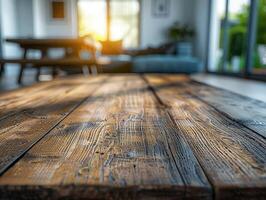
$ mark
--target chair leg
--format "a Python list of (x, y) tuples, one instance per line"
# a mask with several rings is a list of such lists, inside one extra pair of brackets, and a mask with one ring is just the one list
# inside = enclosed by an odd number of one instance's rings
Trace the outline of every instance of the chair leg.
[(17, 83), (20, 84), (22, 83), (22, 79), (25, 66), (23, 65), (21, 65), (19, 74), (18, 78)]
[(57, 67), (52, 67), (52, 77), (54, 78), (58, 75), (57, 71)]
[(93, 67), (95, 71), (95, 74), (98, 75), (99, 71), (98, 72), (98, 67), (99, 66), (95, 65)]
[(82, 71), (84, 76), (88, 76), (90, 73), (89, 66), (85, 65), (87, 66), (83, 66), (82, 69)]
[(98, 75), (100, 71), (99, 70), (99, 66), (97, 65), (92, 65), (91, 67), (91, 71), (94, 71), (94, 74)]
[[(23, 83), (22, 82), (23, 73), (26, 65), (25, 64), (21, 64), (20, 69), (20, 70), (17, 82), (19, 84)], [(25, 48), (23, 54), (23, 59), (26, 59), (27, 57), (28, 50), (29, 49)]]
[(37, 71), (35, 79), (38, 83), (39, 79), (41, 71), (41, 67), (37, 67)]
[(4, 63), (1, 63), (0, 66), (0, 76), (1, 78), (3, 74), (5, 69), (4, 68)]

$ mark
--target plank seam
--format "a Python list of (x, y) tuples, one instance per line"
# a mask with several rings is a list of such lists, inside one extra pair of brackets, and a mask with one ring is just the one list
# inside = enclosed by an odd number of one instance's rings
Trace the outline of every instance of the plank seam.
[(7, 171), (15, 164), (30, 150), (38, 143), (47, 135), (54, 129), (65, 119), (72, 113), (88, 99), (91, 95), (95, 93), (97, 88), (99, 88), (106, 82), (107, 78), (104, 78), (101, 84), (97, 87), (95, 89), (92, 93), (87, 96), (73, 107), (74, 108), (70, 109), (69, 113), (68, 113), (63, 117), (51, 128), (39, 138), (34, 142), (26, 149), (17, 156), (16, 157), (13, 161), (1, 170), (0, 171), (0, 177)]
[[(173, 117), (167, 108), (169, 107), (162, 101), (162, 100), (158, 95), (155, 90), (153, 86), (150, 85), (148, 80), (147, 80), (145, 76), (141, 75), (141, 78), (145, 81), (148, 86), (148, 89), (152, 92), (159, 103), (160, 104), (166, 108), (165, 110), (167, 115), (168, 115), (173, 124), (176, 126), (176, 125), (175, 121)], [(207, 175), (207, 174), (202, 166), (201, 162), (200, 162), (195, 154), (194, 155), (193, 149), (189, 143), (188, 141), (187, 143), (199, 165), (204, 174), (207, 179), (209, 184), (210, 184), (211, 188), (211, 193), (212, 199), (215, 199), (215, 188), (211, 181)], [(187, 185), (185, 183), (184, 179), (181, 174), (179, 169), (178, 167), (177, 168), (178, 171), (181, 176), (182, 181), (183, 181), (187, 188)], [(178, 166), (175, 159), (173, 159), (175, 163), (177, 165), (175, 166)], [(174, 156), (174, 155), (171, 156), (174, 158)], [(171, 153), (172, 154), (172, 151), (170, 151)]]

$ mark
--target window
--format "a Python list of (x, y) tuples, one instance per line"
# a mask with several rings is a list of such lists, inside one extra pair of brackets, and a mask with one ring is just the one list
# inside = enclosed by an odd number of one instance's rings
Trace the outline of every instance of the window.
[(216, 0), (213, 14), (212, 25), (213, 23), (212, 31), (216, 36), (212, 35), (212, 51), (213, 52), (211, 56), (214, 58), (211, 63), (211, 71), (225, 72), (234, 73), (240, 73), (244, 70), (245, 66), (245, 60), (247, 44), (247, 38), (249, 15), (249, 0)]
[(262, 75), (266, 75), (266, 25), (265, 21), (266, 17), (266, 0), (259, 0), (257, 7), (256, 18), (257, 16), (256, 31), (256, 43), (254, 49), (253, 64), (252, 73)]
[(106, 8), (107, 8), (105, 0), (79, 0), (78, 2), (79, 22), (79, 35), (82, 36), (90, 35), (91, 36), (98, 40), (106, 40), (107, 25), (107, 21)]
[(98, 40), (109, 40), (114, 41), (119, 40), (123, 40), (123, 47), (128, 48), (137, 47), (139, 42), (139, 14), (140, 10), (139, 6), (139, 0), (78, 0), (79, 24), (79, 35), (84, 36), (89, 35)]
[(227, 44), (226, 51), (227, 49), (226, 56), (224, 66), (224, 71), (231, 73), (243, 73), (245, 68), (247, 43), (247, 37), (248, 29), (250, 1), (248, 0), (229, 0), (228, 9), (227, 28), (226, 32), (227, 36), (226, 46)]
[(208, 71), (212, 72), (216, 72), (224, 74), (233, 74), (253, 78), (266, 80), (266, 25), (265, 21), (266, 17), (266, 0), (210, 0), (211, 9), (210, 28), (211, 33), (209, 42)]

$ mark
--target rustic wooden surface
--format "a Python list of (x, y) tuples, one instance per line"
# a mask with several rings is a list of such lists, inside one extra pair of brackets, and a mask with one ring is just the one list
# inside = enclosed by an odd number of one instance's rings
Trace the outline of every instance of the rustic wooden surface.
[(233, 94), (230, 92), (222, 89), (216, 90), (216, 88), (201, 84), (197, 83), (194, 83), (189, 85), (189, 86), (196, 96), (211, 106), (218, 109), (225, 115), (235, 121), (256, 132), (260, 134), (266, 139), (266, 116), (265, 118), (266, 108), (265, 103), (260, 101), (239, 95)]
[(153, 75), (121, 75), (110, 76), (106, 75), (89, 78), (80, 77), (58, 80), (3, 94), (0, 99), (0, 199), (165, 199), (266, 199), (266, 146), (264, 125), (266, 114), (266, 104), (252, 100), (229, 92), (194, 82), (185, 76)]

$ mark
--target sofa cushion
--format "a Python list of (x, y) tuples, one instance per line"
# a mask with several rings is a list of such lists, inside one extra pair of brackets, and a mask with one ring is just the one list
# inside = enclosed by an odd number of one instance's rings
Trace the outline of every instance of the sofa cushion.
[(186, 57), (167, 55), (151, 55), (149, 56), (139, 56), (134, 58), (133, 61), (133, 72), (138, 73), (188, 73), (186, 74), (194, 73), (202, 71), (202, 64), (198, 59), (191, 57)]

